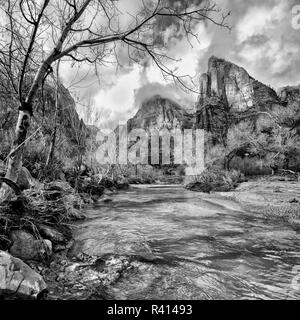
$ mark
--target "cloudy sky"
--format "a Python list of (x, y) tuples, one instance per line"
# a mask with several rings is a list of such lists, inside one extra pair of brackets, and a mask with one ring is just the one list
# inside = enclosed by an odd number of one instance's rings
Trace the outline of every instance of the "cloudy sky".
[[(164, 39), (168, 44), (169, 56), (182, 60), (176, 63), (177, 73), (184, 75), (189, 74), (197, 81), (201, 74), (207, 71), (207, 61), (211, 54), (226, 59), (242, 66), (254, 77), (264, 83), (270, 85), (276, 89), (282, 86), (300, 84), (300, 30), (292, 28), (292, 9), (295, 5), (300, 4), (300, 0), (217, 0), (216, 4), (225, 11), (232, 11), (228, 21), (233, 30), (230, 31), (216, 26), (211, 23), (200, 23), (196, 26), (199, 42), (192, 38), (191, 45), (184, 38), (175, 36), (178, 31), (172, 24), (167, 24), (161, 28)], [(73, 94), (78, 98), (78, 110), (85, 119), (86, 109), (84, 105), (88, 102), (92, 106), (93, 112), (90, 122), (102, 127), (115, 127), (119, 121), (123, 122), (134, 115), (143, 100), (155, 94), (159, 94), (172, 99), (187, 107), (193, 107), (198, 95), (179, 90), (170, 82), (166, 82), (157, 68), (150, 63), (143, 67), (136, 64), (129, 65), (125, 62), (122, 68), (116, 70), (115, 66), (111, 65), (101, 69), (100, 80), (96, 77), (94, 71), (87, 66), (83, 66), (79, 69), (65, 64), (61, 75)], [(139, 0), (120, 0), (125, 11), (129, 13), (136, 13)], [(95, 122), (97, 114), (99, 119)], [(82, 77), (84, 81), (79, 81)]]

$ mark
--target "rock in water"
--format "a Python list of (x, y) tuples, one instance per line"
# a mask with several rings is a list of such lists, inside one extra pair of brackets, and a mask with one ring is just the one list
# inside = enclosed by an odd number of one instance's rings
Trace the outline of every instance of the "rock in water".
[(64, 243), (66, 242), (66, 239), (62, 233), (56, 230), (55, 229), (45, 225), (39, 225), (39, 231), (40, 233), (44, 238), (49, 240), (55, 244)]
[(0, 298), (15, 298), (36, 299), (40, 297), (45, 291), (46, 293), (47, 286), (42, 277), (21, 260), (12, 256), (4, 251), (0, 251)]
[(50, 240), (37, 240), (30, 234), (24, 231), (19, 230), (17, 231), (13, 231), (10, 236), (13, 244), (9, 251), (12, 255), (26, 261), (28, 260), (43, 261), (47, 261), (52, 254), (52, 244)]

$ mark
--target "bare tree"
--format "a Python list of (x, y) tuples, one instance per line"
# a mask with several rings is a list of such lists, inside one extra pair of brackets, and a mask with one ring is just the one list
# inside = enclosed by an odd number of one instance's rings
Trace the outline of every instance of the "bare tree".
[(59, 112), (59, 71), (60, 61), (58, 61), (57, 64), (56, 68), (55, 91), (55, 104), (54, 123), (54, 127), (51, 136), (50, 146), (48, 154), (46, 161), (46, 166), (50, 166), (49, 165), (54, 155), (56, 141), (57, 135), (58, 118)]
[[(194, 26), (201, 21), (207, 20), (219, 26), (228, 27), (226, 23), (227, 14), (222, 14), (215, 5), (205, 0), (198, 5), (190, 7), (188, 1), (172, 2), (165, 0), (142, 0), (141, 10), (132, 18), (131, 23), (124, 25), (121, 20), (122, 12), (119, 6), (119, 1), (111, 0), (43, 0), (39, 1), (29, 0), (9, 0), (2, 2), (1, 8), (3, 19), (0, 32), (3, 36), (0, 40), (0, 63), (7, 72), (7, 79), (10, 83), (10, 91), (19, 108), (14, 141), (9, 157), (6, 178), (16, 182), (21, 165), (24, 145), (33, 113), (35, 98), (44, 81), (52, 71), (52, 65), (59, 60), (71, 60), (75, 63), (85, 62), (95, 66), (96, 74), (100, 65), (105, 65), (107, 59), (117, 53), (117, 44), (121, 43), (128, 47), (128, 57), (135, 62), (140, 62), (150, 57), (166, 77), (171, 77), (186, 88), (185, 80), (168, 67), (166, 61), (172, 58), (168, 56), (166, 44), (160, 41), (155, 33), (157, 22), (163, 19), (171, 19), (183, 30), (186, 37), (198, 37), (194, 32)], [(0, 193), (0, 198), (4, 198), (8, 191), (3, 187)]]
[(79, 119), (75, 109), (69, 109), (67, 111), (69, 115), (68, 117), (70, 121), (70, 126), (72, 138), (71, 141), (74, 146), (73, 148), (73, 152), (72, 156), (75, 160), (76, 177), (75, 180), (75, 188), (77, 191), (78, 187), (78, 182), (81, 171), (82, 170), (84, 154), (86, 149), (87, 128), (85, 126), (82, 120)]

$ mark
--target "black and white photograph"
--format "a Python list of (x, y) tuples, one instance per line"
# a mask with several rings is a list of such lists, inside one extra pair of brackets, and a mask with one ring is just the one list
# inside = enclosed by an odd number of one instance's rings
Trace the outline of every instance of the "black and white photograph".
[(97, 306), (102, 319), (143, 319), (147, 318), (196, 319), (196, 302), (227, 300), (300, 300), (300, 0), (0, 0), (0, 302), (31, 300), (61, 304), (71, 300), (90, 301)]

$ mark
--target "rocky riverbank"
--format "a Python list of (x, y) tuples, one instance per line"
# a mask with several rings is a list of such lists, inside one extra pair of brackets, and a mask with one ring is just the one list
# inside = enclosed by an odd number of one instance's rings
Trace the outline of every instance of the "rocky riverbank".
[[(111, 194), (117, 189), (123, 189), (128, 187), (128, 183), (124, 179), (120, 181), (110, 181), (106, 179), (98, 181), (93, 177), (81, 179), (77, 193), (67, 181), (58, 181), (42, 184), (38, 182), (31, 186), (20, 194), (0, 204), (0, 299), (18, 299), (67, 298), (76, 297), (76, 292), (86, 297), (90, 294), (89, 281), (95, 261), (91, 258), (69, 258), (67, 253), (73, 245), (72, 232), (75, 221), (86, 219), (82, 211), (88, 204), (100, 200), (109, 201), (107, 194)], [(102, 271), (102, 279), (114, 279), (114, 266), (108, 270), (107, 276)], [(69, 269), (74, 269), (78, 266), (81, 271), (77, 278), (75, 274), (66, 280), (68, 275), (73, 274)], [(116, 265), (117, 271), (121, 261), (108, 258), (109, 266)], [(89, 272), (85, 276), (80, 273), (88, 267)], [(78, 290), (79, 283), (83, 286), (83, 290)], [(74, 291), (66, 289), (72, 287)], [(68, 282), (67, 286), (63, 278)], [(85, 265), (83, 269), (81, 263)]]
[[(102, 190), (100, 195), (78, 194), (67, 182), (54, 182), (24, 191), (22, 195), (13, 199), (5, 206), (1, 204), (0, 219), (1, 234), (0, 263), (0, 296), (4, 299), (96, 299), (110, 299), (108, 288), (137, 265), (150, 262), (155, 262), (156, 258), (148, 244), (143, 238), (131, 239), (130, 234), (113, 235), (107, 231), (97, 234), (97, 241), (74, 242), (72, 235), (77, 221), (85, 218), (81, 211), (88, 209), (90, 203), (96, 201), (100, 204), (112, 201), (115, 189), (129, 187), (124, 180), (119, 186), (106, 180), (105, 185), (98, 185), (95, 190)], [(298, 230), (300, 226), (300, 186), (298, 181), (284, 177), (273, 177), (269, 176), (251, 179), (241, 183), (234, 191), (224, 192), (212, 192), (204, 197), (216, 200), (222, 198), (232, 200), (232, 205), (240, 207), (249, 212), (262, 215), (269, 219), (282, 219), (292, 224), (293, 228)]]
[(216, 192), (217, 195), (232, 199), (238, 202), (245, 210), (264, 215), (265, 217), (275, 219), (282, 219), (289, 222), (296, 228), (300, 228), (300, 182), (293, 178), (274, 176), (266, 176), (264, 177), (249, 179), (249, 181), (241, 183), (234, 191), (226, 192)]

